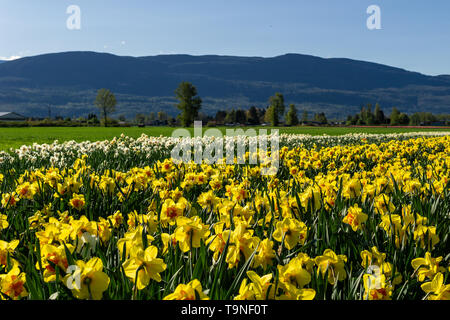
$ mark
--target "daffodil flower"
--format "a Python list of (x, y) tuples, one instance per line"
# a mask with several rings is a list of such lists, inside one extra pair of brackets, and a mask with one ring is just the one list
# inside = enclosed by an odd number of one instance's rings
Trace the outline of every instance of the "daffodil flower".
[(154, 246), (150, 246), (144, 250), (140, 249), (140, 248), (135, 251), (130, 258), (123, 263), (123, 266), (126, 276), (136, 284), (138, 290), (142, 290), (149, 285), (151, 279), (152, 279), (160, 283), (161, 279), (160, 273), (166, 269), (166, 265), (163, 260), (164, 259), (157, 258), (158, 249)]
[(306, 225), (302, 222), (294, 218), (284, 218), (283, 221), (277, 222), (275, 232), (274, 230), (273, 237), (277, 242), (283, 242), (284, 246), (289, 250), (294, 248), (298, 243), (302, 244), (305, 242), (307, 234), (307, 229)]
[(427, 293), (427, 299), (430, 300), (450, 300), (450, 284), (445, 285), (444, 282), (444, 278), (443, 274), (439, 272), (434, 277), (431, 281), (422, 284), (421, 287), (424, 292)]
[(347, 257), (344, 255), (337, 255), (334, 251), (330, 249), (326, 249), (322, 256), (315, 257), (315, 262), (323, 276), (328, 270), (328, 280), (331, 285), (334, 285), (335, 281), (339, 280), (340, 281), (345, 280), (347, 276), (346, 272), (344, 268), (345, 264), (347, 261)]
[(110, 280), (107, 274), (103, 272), (103, 264), (100, 258), (95, 257), (86, 262), (80, 260), (76, 261), (76, 266), (74, 274), (67, 274), (64, 278), (64, 283), (66, 283), (72, 291), (73, 295), (78, 299), (102, 300), (103, 292), (107, 290)]
[(200, 281), (195, 279), (187, 284), (179, 284), (173, 293), (168, 295), (163, 298), (163, 300), (198, 300), (196, 299), (205, 300), (209, 300), (209, 297), (202, 291), (202, 287)]

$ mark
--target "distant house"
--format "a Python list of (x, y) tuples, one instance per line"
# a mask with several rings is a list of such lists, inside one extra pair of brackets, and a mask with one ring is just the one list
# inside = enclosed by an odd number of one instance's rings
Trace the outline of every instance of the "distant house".
[(0, 112), (0, 121), (25, 121), (26, 119), (27, 118), (23, 116), (14, 112)]

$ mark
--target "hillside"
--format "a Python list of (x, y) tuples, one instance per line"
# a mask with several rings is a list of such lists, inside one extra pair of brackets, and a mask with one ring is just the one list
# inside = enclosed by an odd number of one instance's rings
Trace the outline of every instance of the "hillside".
[(203, 112), (213, 114), (216, 110), (237, 107), (247, 108), (252, 104), (265, 108), (269, 97), (277, 91), (283, 93), (287, 103), (296, 103), (300, 109), (306, 108), (311, 111), (324, 111), (331, 117), (343, 118), (359, 109), (361, 104), (379, 102), (388, 112), (394, 105), (404, 112), (429, 111), (435, 113), (450, 112), (450, 76), (444, 75), (435, 77), (375, 63), (338, 58), (327, 59), (302, 54), (288, 54), (271, 58), (223, 56), (162, 55), (143, 57), (130, 57), (91, 52), (66, 52), (36, 56), (0, 63), (0, 111), (14, 111), (26, 115), (46, 116), (50, 105), (52, 115), (71, 116), (85, 115), (94, 109), (92, 105), (96, 90), (103, 87), (111, 89), (118, 96), (118, 113), (133, 117), (135, 113), (164, 110), (176, 115), (174, 91), (180, 81), (190, 81), (195, 85), (204, 101)]

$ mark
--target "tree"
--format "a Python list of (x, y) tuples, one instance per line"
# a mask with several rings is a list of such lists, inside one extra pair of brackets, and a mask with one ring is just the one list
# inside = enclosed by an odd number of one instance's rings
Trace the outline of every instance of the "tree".
[(302, 115), (301, 121), (304, 123), (306, 123), (308, 120), (308, 114), (307, 110), (303, 110)]
[(247, 119), (245, 110), (239, 109), (236, 112), (236, 122), (240, 124), (245, 124)]
[(265, 118), (266, 114), (266, 108), (260, 108), (262, 109), (258, 109), (257, 108), (258, 112), (259, 123), (262, 123), (267, 122)]
[(168, 125), (173, 126), (177, 125), (176, 124), (176, 119), (174, 117), (170, 116), (168, 116), (167, 123), (168, 121)]
[(367, 120), (367, 111), (365, 107), (363, 105), (361, 108), (360, 115), (361, 123), (359, 124), (365, 124)]
[(422, 122), (423, 122), (428, 125), (432, 123), (433, 122), (437, 121), (437, 118), (432, 113), (428, 112), (421, 112), (421, 118)]
[(194, 120), (201, 121), (205, 123), (209, 123), (208, 122), (211, 118), (206, 114), (202, 112), (198, 112), (197, 116), (194, 119)]
[(201, 108), (201, 104), (202, 102), (201, 98), (197, 96), (197, 90), (195, 86), (188, 82), (182, 81), (178, 87), (175, 91), (176, 97), (179, 102), (176, 106), (182, 111), (179, 117), (182, 125), (186, 127), (191, 125), (196, 117), (197, 117), (198, 113)]
[(393, 107), (390, 117), (390, 125), (394, 126), (399, 124), (399, 119), (400, 113), (396, 107)]
[[(423, 125), (428, 125), (433, 122), (437, 121), (438, 119), (436, 116), (429, 112), (417, 112), (413, 114), (412, 114), (410, 118), (410, 124), (413, 125), (420, 125), (425, 124)], [(443, 120), (445, 120), (445, 115), (443, 115)]]
[(286, 124), (290, 126), (294, 126), (298, 124), (299, 123), (297, 113), (297, 111), (294, 104), (290, 104), (288, 114), (287, 112), (286, 119)]
[(167, 113), (163, 111), (159, 111), (157, 114), (158, 121), (162, 122), (166, 122), (167, 121), (167, 117), (168, 117)]
[(373, 125), (375, 122), (375, 116), (372, 112), (372, 105), (373, 104), (369, 103), (365, 106), (362, 106), (360, 114), (359, 124), (357, 120), (357, 124), (366, 125)]
[(95, 101), (94, 104), (99, 108), (101, 113), (103, 114), (104, 122), (105, 127), (107, 127), (107, 115), (115, 111), (116, 101), (116, 99), (113, 93), (107, 89), (102, 89), (98, 90), (97, 96)]
[(253, 124), (251, 125), (256, 125), (260, 123), (258, 113), (257, 107), (253, 106), (247, 111), (247, 119), (248, 123)]
[(145, 123), (145, 119), (146, 119), (145, 115), (141, 113), (139, 113), (135, 115), (135, 117), (136, 123), (140, 124), (144, 124)]
[(227, 112), (222, 110), (221, 110), (217, 111), (217, 112), (215, 116), (215, 119), (216, 123), (221, 124), (223, 124), (226, 116), (227, 114)]
[(269, 106), (270, 104), (269, 110), (272, 106), (273, 107), (273, 111), (272, 109), (270, 115), (271, 122), (273, 126), (277, 126), (279, 123), (279, 118), (284, 114), (285, 108), (284, 102), (284, 98), (282, 94), (277, 92), (275, 95), (269, 98)]
[(227, 113), (225, 118), (224, 121), (224, 122), (228, 124), (233, 123), (237, 122), (236, 121), (236, 113), (235, 109), (233, 109)]
[(381, 109), (379, 104), (377, 103), (375, 106), (374, 117), (375, 115), (375, 124), (384, 124), (385, 122), (385, 117), (383, 111)]
[(315, 121), (319, 122), (321, 124), (327, 124), (328, 122), (328, 121), (324, 113), (322, 112), (320, 113), (315, 114), (315, 118), (314, 116)]
[(353, 119), (352, 115), (349, 115), (347, 116), (346, 125), (354, 125), (353, 120)]
[(155, 112), (152, 111), (148, 116), (148, 121), (152, 122), (156, 120), (156, 117)]
[(365, 124), (368, 125), (373, 125), (375, 122), (375, 116), (373, 112), (372, 111), (372, 104), (368, 104), (366, 109), (365, 120)]
[[(98, 119), (96, 114), (94, 113), (90, 113), (89, 112), (87, 120), (88, 118), (88, 124), (96, 125), (100, 123), (100, 121)], [(58, 117), (54, 118), (57, 120), (58, 120)], [(62, 118), (61, 119), (62, 121)]]
[(409, 124), (413, 126), (419, 126), (421, 123), (420, 115), (417, 113), (415, 113), (411, 115)]
[(270, 106), (266, 111), (264, 116), (265, 122), (267, 122), (271, 123), (272, 126), (277, 126), (278, 124), (278, 114), (275, 107), (274, 106)]
[(399, 117), (398, 118), (399, 124), (404, 125), (408, 125), (410, 120), (407, 114), (403, 113), (400, 113)]

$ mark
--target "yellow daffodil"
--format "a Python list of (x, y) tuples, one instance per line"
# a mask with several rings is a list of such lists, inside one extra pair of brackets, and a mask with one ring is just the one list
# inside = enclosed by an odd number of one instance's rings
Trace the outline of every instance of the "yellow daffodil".
[(208, 229), (208, 225), (204, 225), (201, 221), (201, 217), (196, 216), (191, 219), (186, 217), (178, 217), (176, 221), (177, 227), (175, 230), (175, 238), (177, 241), (181, 250), (184, 252), (191, 250), (191, 248), (199, 248), (202, 240), (206, 240), (210, 233)]
[(356, 231), (362, 229), (363, 225), (367, 220), (368, 216), (364, 213), (363, 213), (361, 208), (356, 204), (354, 206), (349, 208), (347, 211), (347, 215), (343, 218), (343, 222), (350, 225), (351, 226), (353, 231)]
[(359, 179), (354, 178), (346, 182), (344, 185), (342, 193), (345, 198), (350, 199), (356, 198), (360, 196), (362, 187)]
[(439, 272), (434, 277), (431, 281), (422, 284), (421, 287), (424, 292), (427, 293), (427, 299), (430, 300), (450, 300), (450, 284), (445, 285), (444, 282), (444, 278), (443, 274)]
[(322, 202), (320, 190), (318, 188), (308, 187), (308, 189), (300, 195), (300, 199), (302, 206), (306, 209), (304, 210), (309, 210), (310, 208), (310, 204), (314, 205), (312, 210), (319, 210), (322, 206)]
[(218, 256), (222, 253), (226, 245), (226, 243), (229, 239), (231, 235), (231, 231), (229, 230), (224, 230), (225, 224), (224, 222), (219, 222), (214, 225), (214, 234), (209, 237), (206, 241), (206, 243), (209, 247), (210, 250), (214, 252), (213, 258), (214, 262), (218, 260)]
[(328, 280), (331, 285), (334, 285), (335, 281), (340, 281), (345, 280), (347, 276), (346, 272), (344, 268), (345, 264), (347, 261), (347, 257), (344, 255), (337, 255), (334, 251), (330, 249), (326, 249), (322, 256), (315, 257), (315, 262), (323, 276), (328, 270)]
[(424, 258), (418, 258), (411, 260), (411, 264), (415, 271), (417, 275), (419, 281), (422, 282), (425, 280), (425, 277), (432, 281), (435, 275), (439, 272), (445, 272), (445, 268), (438, 264), (443, 260), (443, 257), (432, 258), (431, 253), (426, 251)]
[(235, 298), (235, 300), (261, 300), (274, 299), (275, 295), (275, 288), (272, 282), (273, 274), (267, 274), (261, 277), (254, 271), (247, 271), (247, 277), (251, 280), (251, 284), (247, 284), (247, 280), (245, 278), (240, 287), (239, 294)]
[(71, 200), (69, 201), (69, 205), (78, 211), (82, 210), (84, 208), (85, 204), (85, 200), (84, 195), (80, 194), (73, 194), (73, 196)]
[(214, 194), (211, 189), (209, 192), (203, 193), (199, 196), (197, 200), (201, 207), (204, 209), (212, 210), (215, 207), (219, 200)]
[(288, 264), (283, 266), (279, 265), (277, 266), (279, 275), (279, 280), (281, 285), (287, 292), (291, 292), (293, 290), (292, 286), (302, 289), (306, 285), (310, 283), (311, 279), (311, 274), (304, 267), (301, 259), (293, 258)]
[(171, 225), (175, 225), (177, 217), (179, 217), (183, 214), (185, 207), (184, 203), (180, 202), (175, 203), (172, 199), (167, 199), (163, 204), (161, 210), (161, 216), (160, 218), (162, 223), (168, 223)]
[(110, 280), (107, 274), (103, 272), (103, 264), (100, 258), (95, 257), (86, 262), (80, 260), (76, 261), (76, 268), (74, 268), (74, 272), (65, 276), (64, 282), (72, 291), (73, 295), (78, 299), (101, 300), (104, 292), (109, 287)]
[(135, 250), (131, 257), (123, 263), (123, 266), (126, 276), (136, 284), (138, 290), (141, 290), (148, 286), (151, 279), (152, 279), (160, 283), (161, 279), (160, 273), (166, 269), (166, 265), (163, 260), (157, 257), (158, 249), (154, 246), (148, 246), (145, 250), (139, 249)]
[(108, 221), (110, 221), (110, 222), (114, 228), (119, 228), (124, 222), (124, 218), (121, 212), (120, 211), (116, 211), (113, 215), (108, 216)]
[(22, 184), (17, 186), (16, 190), (16, 194), (21, 198), (26, 199), (33, 199), (34, 196), (36, 192), (36, 185), (29, 182), (25, 182)]
[(364, 288), (365, 289), (364, 296), (364, 300), (391, 300), (392, 291), (392, 287), (386, 284), (385, 275), (381, 274), (376, 275), (364, 274), (363, 278)]
[(238, 223), (235, 229), (231, 232), (230, 241), (225, 261), (228, 263), (230, 269), (236, 267), (241, 260), (242, 262), (242, 256), (246, 262), (251, 255), (256, 249), (260, 241), (258, 237), (253, 236), (253, 232), (247, 229), (246, 223)]
[(393, 213), (395, 209), (394, 205), (391, 201), (388, 195), (384, 194), (381, 194), (375, 198), (375, 208), (378, 213), (384, 215), (384, 214)]
[(9, 225), (8, 220), (6, 215), (0, 214), (0, 232), (4, 229), (8, 228)]
[(20, 199), (14, 192), (14, 194), (10, 193), (6, 193), (2, 195), (2, 201), (1, 201), (3, 208), (6, 208), (15, 207), (17, 203)]
[(123, 256), (125, 250), (125, 257), (129, 257), (133, 249), (134, 250), (145, 250), (144, 241), (146, 240), (148, 246), (154, 239), (152, 236), (147, 234), (145, 239), (144, 237), (145, 231), (143, 226), (139, 226), (132, 230), (125, 233), (123, 238), (119, 239), (117, 242), (117, 246), (119, 250), (121, 257)]
[[(26, 279), (26, 274), (20, 271), (18, 267), (14, 266), (7, 274), (0, 275), (0, 291), (5, 295), (14, 300), (18, 300), (29, 295), (25, 287)], [(4, 299), (4, 297), (0, 295), (0, 299)]]
[[(64, 245), (61, 245), (58, 247), (48, 244), (44, 244), (41, 249), (41, 264), (43, 268), (44, 281), (47, 282), (56, 281), (56, 272), (55, 268), (59, 267), (62, 272), (66, 272), (69, 265), (67, 259)], [(72, 254), (75, 248), (70, 244), (65, 245)], [(40, 270), (40, 264), (36, 261), (36, 269)]]
[(256, 255), (254, 257), (253, 264), (253, 268), (256, 268), (260, 266), (265, 270), (268, 266), (272, 266), (273, 264), (273, 260), (276, 256), (275, 251), (273, 248), (274, 243), (270, 240), (266, 238), (266, 239), (262, 240), (259, 245), (257, 251)]
[(275, 232), (274, 230), (273, 237), (277, 242), (283, 242), (284, 246), (289, 250), (295, 247), (299, 243), (304, 244), (307, 234), (307, 229), (306, 225), (302, 222), (294, 218), (293, 219), (289, 218), (284, 218), (283, 221), (277, 222)]
[(202, 287), (200, 282), (196, 278), (187, 284), (179, 284), (173, 293), (168, 295), (163, 298), (163, 300), (195, 300), (199, 299), (200, 300), (209, 300), (209, 297), (202, 291)]
[(415, 230), (414, 233), (414, 240), (417, 241), (421, 248), (425, 248), (429, 250), (432, 250), (436, 244), (440, 241), (439, 237), (436, 233), (436, 227), (434, 226), (428, 226), (418, 225)]
[(8, 255), (12, 254), (19, 244), (19, 240), (12, 240), (11, 242), (7, 242), (2, 240), (0, 240), (0, 266), (6, 266), (7, 264), (7, 259)]

